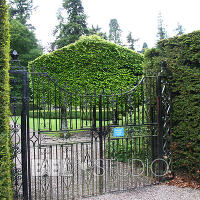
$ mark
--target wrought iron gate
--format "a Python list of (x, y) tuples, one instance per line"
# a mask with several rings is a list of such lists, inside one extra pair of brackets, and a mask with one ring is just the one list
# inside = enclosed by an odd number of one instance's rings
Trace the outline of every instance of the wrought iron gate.
[(168, 103), (170, 99), (167, 89), (167, 83), (163, 77), (139, 77), (133, 88), (128, 91), (121, 91), (117, 94), (113, 94), (106, 91), (100, 93), (84, 91), (85, 93), (74, 90), (74, 92), (69, 92), (66, 87), (62, 87), (46, 73), (28, 72), (24, 68), (13, 67), (10, 72), (11, 88), (11, 116), (12, 138), (14, 150), (14, 154), (13, 183), (15, 191), (15, 199), (73, 199), (102, 194), (107, 192), (123, 190), (159, 183), (168, 171), (169, 167), (167, 152), (167, 134), (169, 134), (169, 116), (170, 108)]

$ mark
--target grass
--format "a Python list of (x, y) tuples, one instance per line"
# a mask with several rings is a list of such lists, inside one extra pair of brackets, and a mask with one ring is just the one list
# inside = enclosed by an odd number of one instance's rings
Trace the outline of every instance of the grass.
[[(40, 130), (41, 132), (48, 133), (48, 135), (56, 136), (59, 134), (59, 131), (63, 130), (61, 123), (61, 119), (58, 119), (59, 116), (53, 110), (51, 113), (41, 110), (40, 113), (40, 118), (36, 118), (38, 113), (36, 111), (34, 115), (35, 117), (33, 119), (33, 111), (29, 111), (29, 128), (35, 130), (33, 131), (37, 131)], [(79, 111), (75, 115), (75, 111), (73, 111), (70, 120), (69, 115), (67, 121), (68, 130), (71, 132), (77, 132), (84, 129), (90, 129), (93, 125), (93, 124), (92, 120), (86, 120), (82, 115)], [(109, 124), (113, 124), (112, 119), (111, 121), (112, 115), (113, 114), (109, 112), (107, 113), (106, 111), (102, 113), (103, 122), (103, 126), (108, 126)], [(118, 118), (118, 125), (116, 126), (123, 126), (128, 119), (127, 119), (119, 113)], [(138, 124), (142, 124), (142, 118), (141, 114), (139, 116), (139, 120), (138, 117), (138, 112), (136, 112), (136, 118), (137, 120), (135, 122)], [(96, 122), (96, 128), (99, 128), (99, 120), (98, 122), (99, 116), (99, 112), (97, 109), (96, 113), (97, 115)], [(17, 115), (13, 121), (17, 121), (17, 124), (21, 124), (21, 117)], [(140, 113), (142, 112), (142, 107), (140, 107)], [(88, 115), (87, 118), (91, 118)], [(73, 117), (76, 115), (76, 118)], [(123, 121), (123, 125), (122, 124), (122, 119)], [(109, 120), (108, 118), (109, 115)]]
[[(54, 119), (60, 119), (61, 117), (61, 111), (59, 110), (34, 110), (36, 111), (31, 110), (30, 112), (29, 110), (29, 117), (34, 118), (38, 118), (39, 115), (41, 117), (39, 118)], [(85, 120), (93, 119), (93, 112), (88, 110), (87, 109), (87, 113), (86, 110), (71, 110), (66, 112), (66, 117), (72, 119), (76, 119), (76, 118), (80, 119)], [(110, 111), (102, 111), (102, 116), (104, 116), (106, 120), (108, 119), (112, 119), (112, 114), (114, 114)], [(96, 120), (99, 120), (99, 112), (100, 111), (96, 110)]]
[[(49, 119), (39, 118), (41, 119), (35, 118), (29, 118), (29, 128), (30, 128), (36, 131), (38, 130), (43, 131), (57, 131), (61, 130), (61, 120), (59, 119)], [(79, 119), (68, 119), (68, 121), (69, 131), (70, 129), (73, 130), (80, 129), (89, 128), (92, 126), (92, 122), (90, 121), (83, 120)], [(16, 118), (17, 124), (21, 124), (21, 118), (20, 116), (16, 116)], [(97, 121), (96, 124), (97, 127), (99, 127), (99, 121)]]

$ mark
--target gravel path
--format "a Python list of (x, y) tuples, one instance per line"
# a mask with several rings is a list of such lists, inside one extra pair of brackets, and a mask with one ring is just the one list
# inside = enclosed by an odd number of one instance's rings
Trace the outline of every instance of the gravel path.
[(117, 192), (103, 195), (90, 198), (84, 198), (84, 200), (86, 199), (91, 200), (95, 199), (96, 200), (200, 200), (200, 190), (196, 190), (191, 188), (181, 188), (174, 186), (162, 185), (159, 185), (155, 186), (151, 186), (142, 188), (138, 188), (134, 190), (126, 192)]

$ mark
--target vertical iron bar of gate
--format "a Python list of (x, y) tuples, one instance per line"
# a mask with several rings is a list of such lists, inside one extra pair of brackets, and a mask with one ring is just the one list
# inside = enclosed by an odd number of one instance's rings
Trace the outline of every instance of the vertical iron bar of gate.
[(93, 122), (92, 127), (93, 125), (93, 130), (97, 131), (96, 130), (96, 90), (94, 94), (94, 99), (93, 112)]
[(27, 115), (26, 113), (27, 117), (27, 150), (28, 156), (27, 154), (28, 162), (28, 180), (29, 194), (29, 198), (30, 200), (32, 199), (31, 194), (31, 165), (30, 150), (30, 134), (29, 130), (30, 132), (29, 127), (29, 99), (30, 101), (29, 94), (29, 75), (27, 71), (26, 76), (26, 97), (27, 97), (26, 102), (26, 106), (27, 110), (26, 111)]
[(22, 169), (22, 178), (23, 194), (23, 198), (24, 200), (28, 200), (28, 179), (27, 162), (27, 147), (26, 126), (26, 78), (27, 72), (25, 71), (23, 71), (22, 78), (22, 104), (21, 121), (21, 151)]
[(99, 191), (101, 195), (103, 192), (103, 169), (104, 171), (103, 166), (103, 139), (102, 124), (102, 96), (100, 93), (99, 98), (99, 143), (100, 159), (100, 169), (99, 184)]
[[(156, 146), (157, 146), (156, 141), (156, 137), (154, 137), (155, 131), (155, 129), (154, 124), (156, 120), (155, 117), (155, 110), (156, 110), (154, 102), (155, 92), (154, 94), (154, 89), (156, 82), (154, 85), (154, 82), (158, 80), (153, 77), (148, 77), (148, 81), (146, 76), (146, 82), (147, 80), (146, 86), (150, 81), (149, 87), (150, 87), (148, 91), (150, 96), (150, 106), (149, 104), (150, 108), (149, 107), (150, 111), (150, 119), (149, 123), (151, 124), (151, 136), (152, 134), (151, 141), (152, 157), (152, 162), (156, 159), (157, 153), (156, 155), (157, 151)], [(155, 167), (154, 166), (153, 171), (155, 171)]]
[[(159, 75), (158, 74), (157, 83), (157, 107), (158, 111), (157, 115), (158, 129), (158, 139), (157, 143), (158, 147), (158, 159), (162, 159), (163, 157), (163, 131), (162, 114), (162, 87), (161, 83), (162, 85), (161, 78), (163, 78)], [(162, 181), (162, 177), (160, 175), (162, 174), (163, 170), (163, 164), (160, 162), (158, 163), (159, 177), (159, 181)], [(158, 161), (162, 161), (160, 160), (159, 160)]]

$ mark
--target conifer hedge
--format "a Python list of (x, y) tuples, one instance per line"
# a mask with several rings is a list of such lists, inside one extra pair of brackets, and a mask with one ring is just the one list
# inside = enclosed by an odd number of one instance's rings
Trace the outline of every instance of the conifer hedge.
[(167, 64), (167, 68), (170, 72), (168, 78), (172, 95), (172, 125), (171, 140), (172, 138), (171, 148), (173, 163), (173, 168), (175, 172), (185, 172), (200, 180), (200, 31), (196, 31), (189, 34), (186, 34), (179, 37), (175, 37), (158, 42), (157, 47), (147, 51), (145, 55), (145, 69), (147, 74), (156, 74), (160, 69), (162, 61), (165, 60)]
[(136, 74), (142, 74), (142, 68), (143, 56), (127, 48), (123, 47), (102, 39), (99, 37), (94, 35), (92, 36), (86, 36), (82, 37), (76, 42), (67, 46), (50, 53), (42, 56), (38, 58), (29, 64), (29, 70), (32, 71), (34, 67), (34, 72), (46, 72), (52, 77), (56, 77), (59, 85), (63, 85), (66, 83), (69, 91), (75, 91), (75, 88), (80, 91), (84, 92), (83, 90), (87, 89), (88, 91), (92, 91), (96, 90), (97, 92), (104, 88), (110, 89), (114, 92), (117, 91), (119, 92), (121, 88), (126, 89), (132, 86), (136, 81)]
[(10, 145), (9, 120), (9, 76), (8, 72), (9, 68), (9, 42), (10, 38), (9, 33), (8, 10), (6, 3), (6, 0), (1, 0), (0, 3), (0, 199), (12, 199), (12, 195), (11, 174), (11, 164)]

